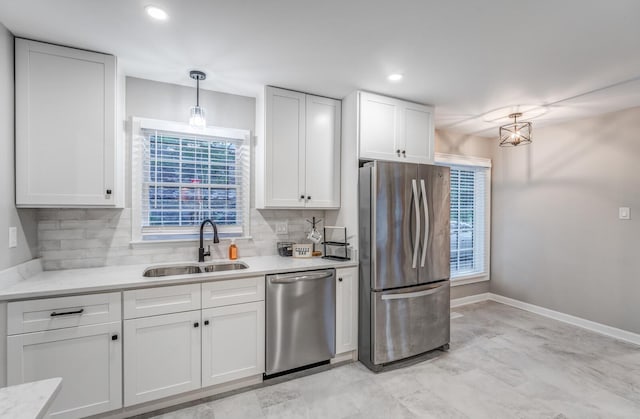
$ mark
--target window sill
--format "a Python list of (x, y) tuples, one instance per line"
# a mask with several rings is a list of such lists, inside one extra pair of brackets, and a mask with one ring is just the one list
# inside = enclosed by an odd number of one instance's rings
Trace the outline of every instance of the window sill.
[(465, 285), (482, 282), (489, 281), (491, 277), (486, 272), (481, 274), (475, 274), (457, 277), (451, 279), (451, 287)]
[[(155, 240), (139, 240), (128, 242), (131, 248), (143, 247), (168, 245), (178, 247), (186, 247), (199, 244), (199, 238), (195, 238), (193, 239), (177, 239)], [(240, 237), (220, 237), (220, 241), (222, 242), (234, 240), (238, 241), (245, 240), (251, 240), (253, 236), (242, 236)], [(211, 238), (206, 236), (205, 240), (205, 244), (211, 244)]]

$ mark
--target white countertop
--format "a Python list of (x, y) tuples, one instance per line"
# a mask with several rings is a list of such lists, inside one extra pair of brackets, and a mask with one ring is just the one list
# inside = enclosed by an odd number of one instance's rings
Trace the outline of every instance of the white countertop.
[[(170, 266), (184, 264), (198, 264), (191, 261), (178, 262), (167, 264), (115, 266), (96, 268), (49, 271), (40, 272), (25, 279), (10, 282), (0, 286), (0, 301), (4, 301), (91, 292), (118, 290), (156, 286), (212, 281), (275, 273), (282, 273), (335, 267), (336, 268), (357, 266), (357, 261), (339, 261), (324, 259), (317, 257), (307, 259), (287, 257), (282, 257), (276, 255), (243, 258), (236, 260), (248, 264), (247, 269), (211, 273), (149, 278), (141, 276), (145, 269), (151, 266)], [(212, 260), (204, 263), (229, 262), (222, 260)]]
[(0, 389), (0, 418), (23, 419), (38, 419), (44, 417), (60, 389), (62, 381), (60, 377), (1, 388)]

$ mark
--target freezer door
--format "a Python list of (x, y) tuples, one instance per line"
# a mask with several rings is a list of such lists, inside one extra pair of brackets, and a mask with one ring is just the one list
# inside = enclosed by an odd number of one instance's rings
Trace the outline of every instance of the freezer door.
[(429, 165), (420, 165), (418, 169), (418, 177), (420, 185), (420, 213), (422, 229), (420, 241), (420, 257), (418, 283), (428, 283), (443, 280), (450, 279), (450, 169), (446, 167)]
[(371, 283), (371, 289), (380, 290), (417, 285), (418, 272), (417, 265), (419, 254), (416, 247), (419, 243), (417, 227), (418, 197), (419, 192), (417, 174), (418, 165), (413, 164), (382, 162), (374, 162), (371, 184), (371, 220), (371, 239), (373, 246), (371, 253), (374, 257), (372, 268)]
[(371, 292), (371, 305), (373, 322), (372, 331), (374, 335), (372, 341), (372, 362), (377, 365), (402, 359), (435, 349), (449, 342), (450, 338), (450, 281), (442, 282), (396, 290), (377, 292)]

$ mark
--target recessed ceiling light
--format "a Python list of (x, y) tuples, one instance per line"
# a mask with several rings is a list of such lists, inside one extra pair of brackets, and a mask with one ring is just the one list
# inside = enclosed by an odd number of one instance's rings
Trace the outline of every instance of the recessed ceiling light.
[(399, 73), (389, 74), (388, 79), (389, 81), (396, 82), (402, 80), (403, 76), (403, 75)]
[(146, 6), (145, 10), (149, 16), (157, 20), (161, 20), (162, 21), (167, 20), (168, 16), (168, 14), (162, 9), (158, 7), (154, 6)]

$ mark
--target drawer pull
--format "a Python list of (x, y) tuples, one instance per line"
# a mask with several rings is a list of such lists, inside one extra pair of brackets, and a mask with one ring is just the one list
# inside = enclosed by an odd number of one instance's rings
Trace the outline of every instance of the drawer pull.
[(82, 314), (84, 311), (84, 309), (78, 309), (80, 310), (65, 312), (59, 312), (61, 313), (55, 312), (53, 312), (49, 315), (52, 317), (61, 316), (78, 314)]
[(205, 326), (208, 326), (209, 324), (209, 320), (205, 320), (204, 323)]
[(199, 323), (197, 322), (194, 323), (194, 328), (198, 328), (199, 327)]
[(118, 334), (115, 334), (111, 336), (111, 340), (114, 341), (118, 340)]

